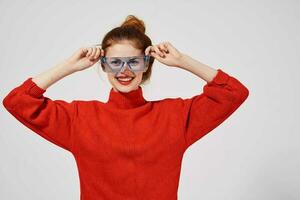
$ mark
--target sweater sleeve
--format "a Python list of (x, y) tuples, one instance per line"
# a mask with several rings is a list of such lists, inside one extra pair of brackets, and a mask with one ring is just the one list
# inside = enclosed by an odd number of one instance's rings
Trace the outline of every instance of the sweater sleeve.
[(217, 73), (215, 77), (211, 81), (206, 83), (203, 88), (203, 92), (201, 94), (185, 99), (180, 98), (183, 124), (183, 130), (186, 143), (187, 147), (188, 147), (222, 123), (225, 120), (246, 100), (249, 94), (249, 90), (240, 82), (235, 78), (220, 69), (217, 69)]
[(40, 87), (34, 82), (32, 80), (32, 76), (26, 80), (20, 85), (9, 92), (4, 98), (2, 102), (5, 108), (19, 121), (27, 127), (47, 140), (71, 152), (72, 146), (72, 123), (74, 114), (75, 106), (75, 100), (70, 103), (62, 100), (53, 100), (47, 97), (43, 96), (43, 94), (46, 90)]

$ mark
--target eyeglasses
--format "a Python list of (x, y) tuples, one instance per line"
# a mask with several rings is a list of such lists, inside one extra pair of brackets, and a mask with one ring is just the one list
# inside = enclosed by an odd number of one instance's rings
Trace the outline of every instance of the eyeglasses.
[(150, 56), (148, 55), (144, 55), (142, 56), (122, 57), (104, 57), (106, 56), (101, 57), (100, 61), (103, 65), (104, 67), (104, 71), (107, 72), (116, 73), (121, 72), (125, 70), (125, 63), (126, 63), (130, 71), (135, 72), (144, 71), (148, 68), (149, 64)]

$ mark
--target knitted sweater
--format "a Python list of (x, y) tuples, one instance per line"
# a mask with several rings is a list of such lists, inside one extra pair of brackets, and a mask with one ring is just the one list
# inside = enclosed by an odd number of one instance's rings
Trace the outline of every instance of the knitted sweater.
[(87, 200), (172, 200), (177, 200), (177, 194), (183, 154), (187, 148), (218, 126), (234, 112), (245, 100), (248, 96), (249, 92), (247, 88), (235, 78), (218, 68), (218, 73), (212, 80), (204, 85), (202, 92), (190, 98), (167, 98), (159, 100), (149, 101), (144, 98), (141, 86), (128, 93), (116, 92), (111, 88), (107, 103), (96, 100), (85, 101), (80, 99), (69, 102), (62, 100), (53, 100), (43, 95), (45, 91), (34, 83), (31, 76), (20, 85), (8, 93), (3, 100), (3, 105), (16, 119), (43, 138), (72, 153), (76, 161), (80, 180), (80, 200)]

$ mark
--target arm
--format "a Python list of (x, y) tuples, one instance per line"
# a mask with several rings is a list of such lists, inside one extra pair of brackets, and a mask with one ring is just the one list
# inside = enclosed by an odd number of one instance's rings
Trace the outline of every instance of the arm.
[(41, 136), (53, 143), (67, 150), (71, 151), (72, 147), (72, 123), (75, 112), (75, 100), (70, 103), (60, 100), (53, 100), (47, 97), (44, 97), (43, 94), (48, 87), (60, 79), (74, 72), (66, 62), (60, 63), (59, 64), (47, 71), (33, 78), (31, 77), (27, 79), (20, 85), (9, 92), (5, 97), (2, 102), (5, 108), (18, 120), (23, 124)]
[(78, 71), (86, 69), (92, 66), (100, 59), (100, 55), (104, 55), (104, 51), (98, 47), (94, 46), (95, 47), (80, 47), (71, 57), (45, 72), (35, 77), (30, 77), (17, 87), (15, 88), (6, 95), (2, 102), (5, 108), (18, 120), (26, 126), (41, 136), (53, 143), (69, 151), (73, 151), (73, 135), (72, 127), (73, 121), (77, 114), (77, 105), (76, 101), (68, 102), (61, 100), (53, 100), (43, 95), (47, 88), (64, 77)]
[(213, 81), (211, 80), (216, 76), (217, 72), (217, 70), (196, 60), (186, 54), (182, 54), (182, 55), (180, 58), (179, 64), (181, 68), (190, 72), (194, 74), (207, 82)]
[(203, 88), (203, 92), (191, 98), (186, 99), (178, 98), (181, 108), (183, 124), (183, 131), (187, 147), (191, 145), (219, 125), (231, 115), (248, 97), (249, 93), (248, 89), (240, 82), (235, 78), (220, 69), (216, 70), (184, 54), (180, 63), (183, 69), (185, 69), (193, 73), (207, 82)]
[(66, 62), (62, 62), (51, 68), (45, 72), (42, 73), (34, 77), (32, 77), (32, 80), (36, 85), (44, 90), (48, 90), (46, 89), (61, 79), (75, 72), (70, 66), (70, 64)]

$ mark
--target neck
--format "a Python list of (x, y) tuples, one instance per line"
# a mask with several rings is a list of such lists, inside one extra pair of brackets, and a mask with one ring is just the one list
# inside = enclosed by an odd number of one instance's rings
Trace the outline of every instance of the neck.
[[(114, 87), (111, 88), (116, 92), (122, 92), (118, 90)], [(137, 85), (137, 87), (132, 89), (131, 91), (138, 89), (139, 85)], [(124, 91), (123, 93), (125, 93)]]
[(143, 87), (139, 86), (137, 88), (132, 90), (128, 92), (122, 92), (117, 90), (113, 87), (110, 89), (109, 98), (107, 102), (107, 104), (116, 108), (122, 109), (126, 109), (135, 108), (143, 105), (148, 102), (147, 101), (145, 98), (144, 100), (142, 88)]

